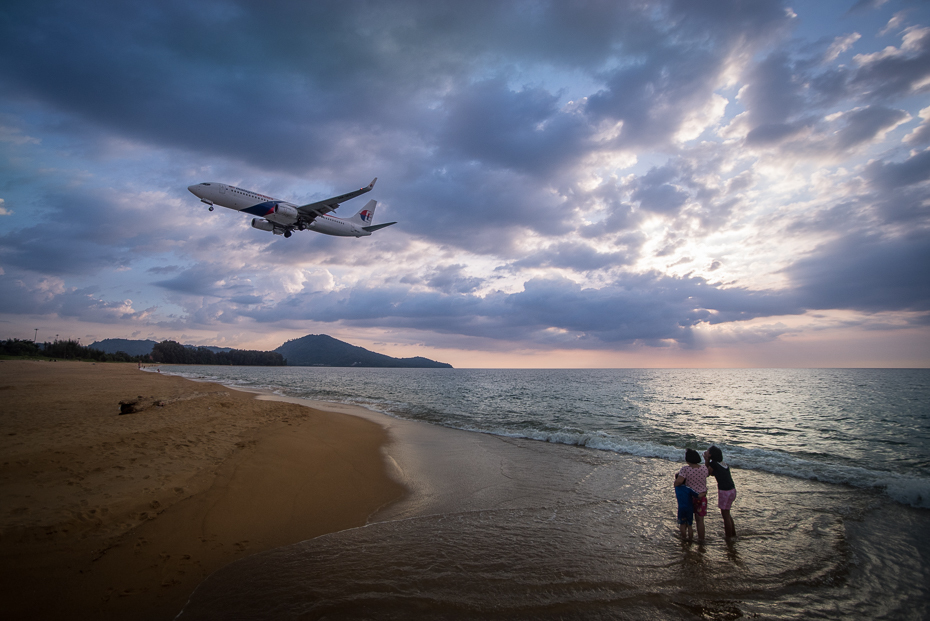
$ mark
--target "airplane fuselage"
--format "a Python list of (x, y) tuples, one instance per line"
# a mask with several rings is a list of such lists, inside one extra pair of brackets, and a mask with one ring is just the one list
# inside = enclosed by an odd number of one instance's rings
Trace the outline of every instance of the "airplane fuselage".
[(364, 210), (352, 218), (343, 219), (324, 213), (308, 213), (299, 211), (299, 207), (292, 203), (226, 184), (213, 182), (207, 182), (189, 186), (188, 190), (213, 209), (213, 204), (255, 216), (252, 221), (252, 227), (290, 237), (292, 230), (311, 230), (328, 235), (350, 237), (369, 236), (374, 228), (364, 226), (371, 224), (374, 201), (370, 202), (371, 212)]

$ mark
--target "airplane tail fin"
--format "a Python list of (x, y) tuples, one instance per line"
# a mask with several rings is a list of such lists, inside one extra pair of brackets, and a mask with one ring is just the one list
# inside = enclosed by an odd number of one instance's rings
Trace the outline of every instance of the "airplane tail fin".
[(378, 202), (374, 200), (370, 200), (363, 208), (352, 217), (348, 219), (354, 223), (362, 226), (366, 226), (371, 224), (375, 211)]
[(360, 225), (362, 229), (370, 233), (397, 223), (393, 222), (376, 225), (371, 225), (377, 204), (376, 200), (370, 200), (358, 213), (348, 220), (354, 223)]

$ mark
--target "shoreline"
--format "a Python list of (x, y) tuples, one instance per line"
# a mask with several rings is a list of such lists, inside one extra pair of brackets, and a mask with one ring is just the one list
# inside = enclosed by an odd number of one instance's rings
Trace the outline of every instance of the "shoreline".
[[(244, 556), (365, 524), (374, 513), (407, 495), (382, 456), (390, 438), (386, 428), (375, 420), (261, 397), (217, 384), (138, 370), (132, 363), (2, 361), (0, 439), (3, 456), (0, 489), (8, 508), (0, 514), (0, 549), (3, 602), (11, 618), (95, 617), (100, 618), (168, 619), (178, 614), (194, 589), (212, 572)], [(137, 400), (145, 409), (133, 414), (119, 415), (121, 400)]]

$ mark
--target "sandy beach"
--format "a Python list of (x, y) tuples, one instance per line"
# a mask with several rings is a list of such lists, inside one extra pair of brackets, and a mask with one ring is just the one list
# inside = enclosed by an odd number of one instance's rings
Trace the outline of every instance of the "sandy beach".
[[(679, 463), (584, 447), (461, 430), (390, 417), (352, 405), (247, 393), (208, 382), (140, 371), (133, 365), (1, 361), (0, 395), (2, 605), (6, 618), (198, 619), (447, 618), (518, 619), (663, 618), (926, 618), (930, 549), (925, 538), (928, 511), (890, 502), (882, 492), (740, 468), (736, 541), (723, 541), (719, 517), (710, 516), (707, 545), (684, 543), (678, 537), (671, 481)], [(142, 411), (120, 416), (120, 401), (135, 401)], [(290, 382), (318, 373), (293, 369)]]
[[(372, 513), (404, 495), (405, 489), (390, 476), (382, 453), (388, 437), (383, 427), (371, 421), (285, 402), (265, 400), (218, 385), (140, 371), (136, 365), (47, 362), (0, 361), (0, 498), (0, 599), (7, 619), (85, 618), (116, 619), (173, 619), (197, 585), (215, 570), (235, 560), (265, 550), (365, 524)], [(120, 401), (137, 401), (138, 412), (120, 415)]]

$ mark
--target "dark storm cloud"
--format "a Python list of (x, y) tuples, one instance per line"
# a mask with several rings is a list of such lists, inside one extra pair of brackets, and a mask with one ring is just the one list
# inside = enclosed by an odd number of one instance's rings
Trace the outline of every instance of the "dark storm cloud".
[(453, 164), (444, 169), (411, 179), (403, 194), (403, 203), (397, 206), (397, 213), (404, 214), (402, 225), (406, 231), (477, 253), (510, 255), (517, 239), (531, 229), (547, 236), (565, 234), (571, 227), (572, 214), (564, 208), (564, 199), (525, 176), (503, 169), (488, 169), (477, 163), (458, 166)]
[(141, 249), (150, 252), (166, 241), (155, 232), (168, 230), (159, 214), (144, 210), (135, 210), (126, 205), (119, 194), (111, 191), (78, 187), (64, 188), (64, 180), (59, 187), (54, 182), (33, 198), (36, 223), (0, 236), (0, 259), (5, 264), (48, 275), (77, 275), (92, 274), (102, 269), (127, 267), (132, 263), (135, 253)]
[(850, 13), (870, 11), (878, 8), (888, 0), (859, 0), (847, 11)]
[(776, 145), (799, 135), (806, 129), (807, 125), (802, 122), (796, 122), (794, 123), (766, 123), (755, 127), (747, 134), (746, 141), (747, 145), (754, 146), (763, 146)]
[(406, 84), (397, 71), (380, 76), (390, 66), (382, 63), (373, 37), (359, 37), (356, 28), (362, 24), (361, 4), (343, 11), (333, 3), (284, 4), (276, 12), (248, 4), (164, 2), (153, 6), (119, 2), (76, 5), (64, 2), (39, 10), (36, 4), (21, 2), (9, 8), (9, 18), (17, 27), (4, 29), (2, 73), (6, 85), (114, 132), (160, 144), (213, 152), (258, 163), (263, 167), (302, 170), (331, 163), (340, 131), (350, 131), (359, 115), (378, 123), (399, 91), (386, 88), (388, 80), (398, 81), (398, 90)]
[(588, 98), (587, 110), (595, 120), (610, 120), (624, 123), (617, 141), (619, 147), (632, 149), (671, 141), (689, 113), (705, 104), (712, 94), (723, 67), (723, 58), (704, 51), (687, 48), (671, 50), (645, 58), (642, 63), (614, 71), (607, 79), (608, 88)]
[(513, 268), (538, 268), (542, 267), (565, 268), (580, 272), (585, 272), (626, 265), (632, 263), (636, 257), (634, 253), (620, 252), (600, 252), (587, 245), (569, 242), (555, 243), (529, 256), (511, 263)]
[(634, 61), (604, 73), (607, 88), (589, 98), (587, 109), (595, 119), (610, 119), (624, 122), (618, 143), (625, 147), (655, 146), (671, 140), (691, 113), (707, 104), (719, 84), (731, 55), (751, 52), (762, 47), (787, 26), (789, 20), (780, 2), (674, 2), (664, 16), (668, 21), (644, 24), (639, 37), (632, 37), (624, 50)]
[[(342, 154), (332, 146), (357, 134), (369, 136), (387, 128), (432, 133), (438, 120), (433, 103), (448, 98), (446, 135), (474, 139), (461, 145), (463, 152), (486, 156), (491, 146), (504, 146), (502, 158), (510, 165), (534, 166), (518, 157), (542, 147), (536, 165), (550, 167), (583, 144), (587, 130), (577, 117), (554, 114), (554, 94), (533, 86), (517, 91), (477, 79), (486, 64), (507, 56), (505, 67), (543, 63), (596, 73), (620, 50), (644, 62), (606, 73), (609, 88), (590, 101), (595, 121), (606, 117), (627, 121), (624, 139), (640, 144), (651, 131), (673, 132), (685, 114), (709, 98), (724, 60), (737, 45), (760, 44), (786, 21), (776, 2), (758, 2), (750, 9), (743, 2), (658, 4), (654, 8), (633, 3), (588, 4), (583, 10), (560, 3), (394, 3), (382, 6), (353, 2), (199, 4), (170, 1), (151, 6), (119, 2), (76, 5), (62, 1), (39, 11), (35, 3), (19, 2), (7, 8), (10, 24), (0, 42), (2, 76), (8, 87), (113, 131), (159, 143), (222, 154), (270, 169), (304, 170), (335, 165)], [(512, 140), (494, 140), (495, 129), (503, 128)], [(551, 146), (560, 139), (569, 152), (561, 155)], [(714, 26), (711, 13), (735, 30)], [(528, 125), (531, 120), (547, 123), (539, 130)]]
[(921, 125), (905, 138), (905, 142), (911, 145), (918, 146), (925, 146), (930, 144), (930, 123), (924, 121)]
[[(257, 304), (264, 298), (256, 293), (256, 288), (251, 281), (248, 274), (242, 274), (230, 273), (229, 266), (222, 263), (211, 263), (201, 262), (185, 270), (170, 278), (152, 282), (151, 284), (169, 291), (182, 294), (196, 298), (207, 297), (226, 299), (236, 304)], [(251, 274), (259, 270), (258, 266), (250, 266), (239, 270), (247, 269)]]
[[(787, 23), (778, 2), (670, 3), (593, 3), (580, 7), (557, 3), (393, 3), (381, 6), (354, 2), (275, 3), (221, 2), (204, 5), (170, 1), (151, 6), (120, 2), (58, 3), (39, 11), (34, 3), (10, 4), (9, 19), (17, 25), (0, 36), (0, 79), (11, 93), (33, 98), (114, 134), (245, 162), (262, 169), (325, 176), (375, 170), (399, 182), (391, 201), (408, 231), (475, 251), (505, 253), (526, 227), (547, 236), (565, 234), (571, 207), (547, 190), (546, 183), (577, 168), (588, 156), (610, 146), (593, 140), (604, 119), (624, 120), (621, 143), (644, 144), (674, 133), (692, 110), (707, 103), (727, 58), (764, 44)], [(508, 77), (533, 67), (563, 69), (607, 83), (609, 87), (570, 111), (560, 107), (560, 91), (541, 84), (510, 83)], [(668, 197), (644, 196), (646, 204), (668, 209)], [(621, 53), (637, 60), (606, 71)]]
[(195, 296), (201, 296), (224, 297), (219, 284), (223, 277), (224, 273), (220, 273), (216, 270), (216, 266), (196, 266), (168, 279), (153, 281), (152, 284), (170, 291)]
[(558, 107), (558, 96), (540, 88), (525, 87), (518, 91), (511, 90), (501, 78), (472, 84), (446, 98), (447, 117), (440, 140), (467, 160), (475, 160), (537, 175), (553, 172), (575, 161), (592, 147), (588, 143), (593, 130), (587, 124), (582, 115), (561, 112)]
[(908, 114), (902, 110), (893, 110), (878, 105), (850, 112), (845, 119), (845, 126), (838, 132), (837, 145), (839, 149), (844, 150), (872, 140), (881, 132), (894, 126), (907, 118)]
[[(670, 219), (685, 215), (691, 220), (691, 224), (708, 231), (713, 230), (724, 224), (732, 212), (742, 205), (743, 199), (741, 194), (751, 182), (752, 174), (747, 172), (735, 176), (726, 183), (707, 184), (707, 178), (720, 179), (725, 153), (720, 147), (703, 144), (691, 149), (682, 149), (677, 157), (669, 159), (664, 165), (652, 168), (645, 174), (623, 184), (623, 190), (629, 192), (629, 198), (643, 211), (664, 216)], [(691, 234), (695, 231), (692, 225)]]
[[(43, 209), (35, 220), (0, 234), (0, 297), (6, 313), (57, 314), (102, 322), (141, 321), (144, 313), (99, 291), (55, 279), (84, 278), (84, 284), (110, 268), (139, 268), (144, 280), (184, 315), (160, 318), (171, 327), (231, 325), (251, 319), (273, 326), (282, 321), (320, 321), (375, 328), (404, 328), (566, 347), (620, 347), (636, 342), (692, 344), (695, 326), (830, 309), (927, 311), (926, 182), (930, 176), (930, 155), (887, 150), (862, 169), (860, 186), (816, 212), (817, 222), (786, 223), (787, 234), (831, 234), (833, 239), (784, 270), (791, 285), (783, 292), (712, 283), (696, 276), (627, 273), (650, 247), (671, 264), (706, 266), (722, 275), (739, 257), (703, 258), (692, 247), (713, 231), (727, 233), (760, 177), (736, 150), (807, 157), (813, 161), (866, 148), (909, 117), (900, 98), (921, 92), (930, 73), (930, 37), (919, 28), (889, 35), (898, 37), (896, 49), (832, 65), (824, 62), (830, 39), (808, 47), (788, 41), (792, 20), (785, 1), (669, 0), (664, 2), (8, 2), (0, 14), (0, 87), (5, 101), (53, 114), (49, 135), (67, 135), (89, 158), (92, 174), (106, 177), (99, 161), (120, 170), (93, 188), (76, 180), (33, 185)], [(252, 178), (305, 191), (294, 178), (340, 187), (379, 176), (377, 221), (397, 220), (400, 224), (354, 245), (310, 233), (286, 241), (248, 228), (237, 213), (207, 216), (195, 198), (185, 195), (185, 210), (158, 204), (173, 192), (146, 201), (146, 210), (127, 204), (120, 187), (103, 189), (123, 172), (106, 143), (126, 141), (135, 149), (155, 145), (178, 161), (168, 184), (206, 169), (252, 188)], [(712, 129), (685, 147), (678, 140), (695, 116), (713, 108), (722, 92), (734, 107), (742, 107), (746, 142), (735, 147), (716, 140)], [(522, 276), (523, 291), (490, 293), (497, 279), (551, 270), (574, 278)], [(301, 280), (298, 270), (350, 275), (334, 287)], [(655, 240), (639, 229), (644, 221), (663, 221)], [(927, 124), (915, 129), (910, 146), (926, 144)], [(383, 280), (365, 280), (381, 266), (392, 269)], [(282, 271), (292, 276), (286, 287), (271, 281)], [(466, 265), (464, 255), (491, 266)]]
[(723, 290), (695, 277), (673, 278), (654, 273), (626, 275), (602, 288), (586, 288), (566, 279), (538, 278), (526, 281), (523, 291), (508, 294), (499, 292), (484, 297), (468, 294), (454, 295), (396, 287), (372, 289), (356, 288), (349, 291), (295, 295), (275, 306), (247, 313), (257, 320), (267, 321), (271, 318), (300, 318), (323, 322), (339, 321), (358, 326), (384, 326), (419, 329), (466, 336), (510, 340), (526, 340), (548, 345), (601, 348), (608, 345), (671, 340), (688, 345), (692, 340), (692, 328), (701, 323), (720, 323), (764, 316), (801, 313), (802, 309), (790, 294), (754, 292), (738, 288)]
[(930, 238), (924, 230), (899, 238), (887, 239), (875, 234), (852, 235), (824, 245), (809, 256), (796, 262), (786, 271), (799, 297), (809, 309), (850, 309), (871, 312), (897, 310), (930, 311)]
[(459, 264), (436, 269), (432, 272), (425, 284), (431, 288), (444, 293), (471, 293), (480, 287), (484, 283), (481, 279), (465, 275), (464, 270), (465, 266)]
[(102, 299), (97, 287), (75, 288), (65, 288), (59, 281), (40, 277), (28, 272), (15, 271), (5, 274), (0, 274), (0, 313), (9, 314), (52, 315), (94, 323), (111, 323), (130, 322), (143, 319), (146, 314), (155, 309), (135, 310), (127, 302)]
[(927, 79), (930, 75), (930, 28), (912, 28), (905, 31), (899, 54), (883, 54), (879, 53), (872, 58), (861, 60), (862, 64), (850, 82), (850, 87), (854, 89), (870, 100), (884, 100), (917, 92), (928, 92)]
[[(825, 65), (821, 62), (824, 49), (829, 42), (825, 40), (803, 49), (778, 49), (758, 62), (748, 66), (742, 77), (746, 84), (740, 91), (740, 102), (746, 107), (745, 120), (749, 127), (746, 144), (755, 147), (773, 147), (781, 145), (792, 152), (806, 155), (822, 154), (841, 155), (873, 140), (883, 131), (907, 119), (908, 113), (885, 105), (898, 98), (929, 90), (925, 84), (930, 76), (930, 29), (911, 27), (901, 33), (901, 46), (867, 55), (856, 55), (854, 67)], [(843, 102), (852, 102), (858, 106), (841, 115), (833, 123), (822, 120), (830, 108)]]
[(666, 183), (651, 185), (647, 183), (632, 193), (632, 199), (639, 202), (643, 209), (660, 213), (675, 213), (688, 201), (688, 194), (671, 185)]
[[(800, 111), (806, 108), (806, 101), (802, 95), (804, 85), (800, 83), (798, 75), (785, 50), (773, 53), (753, 67), (749, 81), (740, 94), (740, 100), (748, 109), (748, 119), (755, 131), (762, 127), (776, 128), (786, 128), (791, 126), (785, 122), (792, 118)], [(768, 136), (777, 130), (771, 129), (763, 132)], [(789, 131), (785, 129), (781, 133)]]
[(891, 190), (919, 183), (930, 179), (930, 150), (925, 150), (899, 163), (888, 163), (878, 160), (869, 163), (865, 170), (864, 175), (877, 189), (886, 190)]

